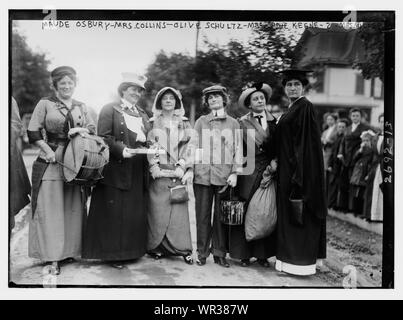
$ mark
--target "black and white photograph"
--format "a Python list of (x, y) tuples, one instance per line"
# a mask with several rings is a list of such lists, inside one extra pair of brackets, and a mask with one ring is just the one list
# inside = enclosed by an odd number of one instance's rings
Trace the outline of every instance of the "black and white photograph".
[(8, 288), (196, 288), (235, 288), (240, 289), (305, 288), (394, 288), (394, 182), (395, 107), (394, 103), (395, 11), (372, 11), (168, 10), (99, 10), (61, 9), (9, 9), (9, 98), (9, 171), (9, 220)]

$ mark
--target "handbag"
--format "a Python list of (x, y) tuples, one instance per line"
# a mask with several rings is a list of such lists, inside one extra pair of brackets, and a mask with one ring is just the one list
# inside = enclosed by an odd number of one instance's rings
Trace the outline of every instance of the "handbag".
[(291, 219), (291, 223), (298, 226), (303, 226), (304, 224), (304, 202), (302, 198), (302, 196), (297, 196), (297, 197), (292, 194), (295, 194), (293, 190), (290, 195), (289, 200), (290, 209), (291, 213), (290, 217)]
[(180, 185), (170, 188), (170, 202), (174, 204), (177, 203), (183, 203), (188, 201), (189, 199), (187, 188), (185, 185)]
[[(245, 201), (236, 200), (233, 196), (233, 189), (231, 186), (229, 194), (229, 199), (223, 200), (221, 197), (220, 202), (220, 213), (219, 217), (221, 222), (226, 225), (242, 225), (244, 221), (245, 211)], [(221, 196), (227, 189), (229, 185), (226, 185), (218, 192)]]

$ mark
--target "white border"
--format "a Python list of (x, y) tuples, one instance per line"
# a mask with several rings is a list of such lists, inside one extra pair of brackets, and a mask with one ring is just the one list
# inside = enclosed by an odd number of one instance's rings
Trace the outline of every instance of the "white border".
[[(8, 159), (6, 150), (8, 150), (8, 117), (7, 113), (8, 97), (8, 66), (8, 9), (43, 9), (47, 8), (80, 9), (143, 9), (203, 9), (210, 10), (214, 9), (233, 10), (342, 10), (346, 9), (369, 10), (396, 10), (396, 30), (401, 30), (400, 16), (402, 4), (395, 1), (382, 1), (366, 0), (331, 3), (308, 0), (300, 1), (272, 2), (253, 0), (243, 1), (237, 0), (223, 1), (219, 2), (215, 0), (191, 1), (172, 0), (168, 1), (130, 1), (114, 0), (112, 6), (110, 1), (94, 1), (80, 0), (58, 1), (35, 1), (7, 0), (1, 2), (1, 31), (0, 38), (2, 42), (1, 51), (1, 102), (2, 110), (1, 125), (2, 131), (0, 137), (2, 153), (0, 166), (2, 183), (0, 197), (1, 208), (0, 227), (0, 250), (1, 254), (0, 273), (0, 298), (5, 299), (139, 299), (175, 299), (179, 300), (194, 299), (254, 299), (258, 300), (291, 299), (390, 299), (399, 299), (403, 298), (402, 289), (402, 274), (401, 270), (403, 254), (403, 232), (395, 232), (395, 290), (371, 289), (372, 290), (309, 289), (210, 289), (84, 289), (8, 289), (8, 237), (7, 233), (8, 223), (8, 187), (7, 183), (8, 169)], [(401, 75), (402, 38), (401, 33), (397, 31), (396, 46), (396, 88), (402, 88)], [(399, 194), (402, 189), (402, 182), (397, 180), (396, 185), (395, 231), (401, 228), (403, 219), (401, 214), (402, 200)], [(400, 126), (396, 128), (396, 145), (395, 177), (401, 176), (397, 164), (399, 159), (402, 139)], [(402, 123), (402, 107), (401, 90), (396, 90), (396, 125)]]

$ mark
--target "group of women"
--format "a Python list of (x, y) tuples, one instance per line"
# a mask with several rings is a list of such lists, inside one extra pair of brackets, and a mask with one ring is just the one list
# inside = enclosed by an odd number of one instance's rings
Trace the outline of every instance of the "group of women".
[[(147, 253), (157, 260), (169, 255), (182, 256), (186, 264), (193, 264), (187, 193), (185, 186), (194, 185), (197, 238), (197, 264), (203, 266), (212, 252), (215, 263), (228, 268), (227, 254), (241, 261), (242, 266), (248, 266), (254, 257), (261, 266), (269, 266), (268, 258), (276, 256), (276, 270), (299, 275), (310, 275), (315, 273), (318, 260), (326, 257), (325, 219), (327, 211), (325, 196), (323, 161), (319, 128), (314, 107), (304, 96), (304, 89), (308, 82), (305, 71), (297, 70), (284, 71), (282, 83), (291, 102), (287, 112), (277, 121), (266, 108), (272, 92), (270, 85), (259, 83), (241, 92), (238, 104), (251, 109), (248, 114), (237, 120), (228, 115), (226, 110), (229, 100), (226, 87), (216, 85), (203, 89), (202, 103), (210, 109), (210, 113), (199, 118), (193, 128), (185, 116), (181, 93), (173, 87), (162, 88), (155, 97), (152, 118), (137, 104), (145, 89), (146, 77), (125, 73), (118, 89), (120, 100), (104, 106), (99, 115), (96, 129), (94, 120), (85, 104), (72, 99), (76, 83), (76, 72), (72, 67), (62, 66), (51, 72), (54, 95), (42, 99), (35, 108), (28, 130), (29, 140), (42, 150), (33, 166), (32, 181), (32, 217), (29, 230), (29, 256), (52, 263), (56, 274), (60, 273), (61, 263), (71, 261), (80, 256), (84, 259), (102, 260), (119, 269), (124, 268), (126, 263), (138, 259)], [(219, 220), (221, 199), (233, 191), (248, 204), (260, 184), (264, 172), (268, 167), (277, 174), (277, 227), (274, 233), (263, 239), (246, 242), (243, 226), (233, 227), (224, 224)], [(64, 182), (61, 167), (63, 151), (70, 138), (82, 133), (100, 135), (109, 147), (110, 159), (103, 172), (104, 178), (93, 187), (88, 217), (85, 211), (86, 195), (85, 188)], [(243, 158), (245, 150), (255, 152), (247, 161), (254, 161), (253, 172), (243, 173)], [(144, 148), (163, 150), (149, 155), (136, 153), (132, 150)], [(254, 132), (254, 148), (250, 148), (247, 134)], [(300, 203), (300, 209), (296, 208), (295, 203)]]

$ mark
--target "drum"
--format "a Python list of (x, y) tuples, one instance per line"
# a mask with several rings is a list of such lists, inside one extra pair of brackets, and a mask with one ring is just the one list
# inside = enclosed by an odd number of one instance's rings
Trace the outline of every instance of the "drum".
[(104, 167), (109, 161), (109, 148), (101, 137), (85, 133), (83, 134), (78, 134), (71, 139), (66, 148), (63, 159), (63, 174), (65, 181), (70, 183), (89, 186), (94, 184), (99, 180), (103, 178), (102, 173)]
[(230, 191), (230, 196), (229, 200), (221, 200), (220, 207), (220, 220), (223, 224), (230, 225), (242, 225), (244, 220), (245, 202), (243, 201), (233, 200), (232, 193), (232, 187)]

